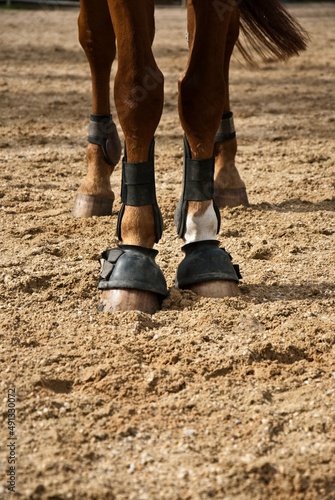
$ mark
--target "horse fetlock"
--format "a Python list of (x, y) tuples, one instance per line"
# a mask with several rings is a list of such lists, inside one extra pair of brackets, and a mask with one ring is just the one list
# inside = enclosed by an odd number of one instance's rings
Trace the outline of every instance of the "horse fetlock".
[(230, 160), (226, 161), (223, 159), (217, 156), (215, 163), (214, 186), (214, 190), (218, 189), (229, 188), (240, 188), (245, 187), (245, 183), (241, 178), (239, 173), (235, 165), (235, 160)]
[(117, 234), (120, 241), (143, 246), (151, 247), (160, 240), (163, 230), (163, 222), (161, 213), (157, 203), (155, 185), (154, 162), (154, 140), (150, 147), (148, 162), (141, 162), (131, 163), (127, 161), (126, 157), (123, 159), (121, 195), (122, 206), (119, 214), (117, 226)]
[(248, 198), (245, 184), (236, 168), (234, 159), (228, 160), (221, 156), (216, 156), (215, 163), (214, 190), (214, 199), (216, 204), (219, 208), (228, 207), (234, 207), (242, 205), (245, 206), (249, 206)]
[(120, 159), (121, 155), (121, 144), (116, 126), (112, 119), (112, 115), (97, 115), (91, 114), (90, 118), (88, 134), (88, 142), (100, 146), (105, 161), (110, 165), (114, 167)]
[(190, 147), (185, 137), (184, 140), (184, 166), (182, 194), (177, 207), (175, 215), (175, 224), (179, 236), (189, 243), (191, 242), (211, 239), (215, 239), (220, 227), (220, 214), (213, 200), (214, 190), (214, 157), (203, 159), (193, 159), (191, 155)]
[(232, 112), (225, 113), (221, 120), (220, 126), (215, 138), (214, 149), (215, 162), (214, 185), (214, 198), (216, 205), (220, 208), (227, 207), (233, 207), (242, 205), (247, 206), (249, 205), (245, 184), (241, 178), (239, 173), (235, 165), (235, 158), (237, 150), (237, 145), (235, 129)]
[(114, 196), (111, 186), (110, 178), (109, 174), (104, 176), (102, 175), (99, 176), (91, 167), (87, 174), (80, 185), (78, 189), (78, 193), (80, 193), (95, 196)]
[(88, 144), (87, 149), (87, 160), (88, 170), (87, 174), (80, 185), (78, 189), (74, 203), (73, 215), (79, 217), (104, 216), (112, 215), (113, 204), (115, 197), (111, 187), (110, 177), (114, 168), (105, 161), (102, 150), (98, 145)]
[(213, 202), (212, 200), (208, 202), (189, 202), (187, 212), (185, 226), (185, 232), (183, 238), (186, 244), (198, 241), (216, 239), (218, 224), (217, 214), (214, 208)]
[(120, 241), (121, 241), (125, 244), (135, 245), (152, 248), (158, 238), (156, 235), (155, 225), (155, 218), (152, 204), (139, 207), (126, 205), (122, 205), (118, 218), (117, 229), (117, 235)]

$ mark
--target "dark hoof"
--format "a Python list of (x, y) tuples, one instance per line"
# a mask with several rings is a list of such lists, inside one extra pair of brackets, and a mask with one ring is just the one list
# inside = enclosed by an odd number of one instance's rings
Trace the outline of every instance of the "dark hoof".
[[(176, 287), (182, 288), (192, 289), (201, 295), (205, 292), (206, 287), (209, 295), (204, 296), (216, 297), (227, 296), (227, 291), (230, 286), (222, 285), (226, 282), (231, 282), (235, 284), (233, 295), (236, 295), (236, 291), (237, 285), (241, 276), (237, 267), (232, 264), (230, 255), (223, 249), (218, 247), (220, 242), (213, 240), (208, 240), (187, 244), (182, 249), (185, 254), (185, 257), (178, 267), (176, 278)], [(220, 292), (218, 285), (219, 281), (223, 282), (221, 287), (222, 290), (227, 290)], [(209, 282), (213, 282), (212, 285), (204, 285)], [(203, 293), (199, 292), (203, 289)]]
[(249, 206), (248, 195), (247, 197), (246, 187), (236, 188), (227, 189), (229, 188), (221, 189), (216, 189), (214, 193), (214, 199), (216, 203), (219, 208), (230, 207), (235, 207), (243, 205), (244, 206)]
[(73, 216), (87, 218), (93, 216), (110, 216), (112, 213), (114, 199), (114, 195), (109, 196), (105, 196), (89, 195), (81, 193), (77, 193), (74, 204), (73, 212)]
[(131, 245), (122, 245), (114, 249), (105, 251), (101, 256), (101, 278), (98, 287), (101, 290), (115, 293), (103, 293), (103, 310), (140, 310), (144, 312), (153, 312), (158, 309), (161, 302), (168, 294), (166, 282), (163, 273), (154, 260), (159, 251), (142, 247)]

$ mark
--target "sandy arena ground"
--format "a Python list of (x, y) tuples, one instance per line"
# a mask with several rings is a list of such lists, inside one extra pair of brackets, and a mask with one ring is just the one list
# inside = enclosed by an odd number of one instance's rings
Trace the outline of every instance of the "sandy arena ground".
[[(138, 312), (107, 314), (97, 312), (98, 254), (115, 243), (117, 200), (112, 217), (81, 220), (70, 217), (74, 194), (85, 172), (85, 149), (90, 101), (90, 77), (87, 62), (77, 42), (76, 11), (0, 11), (1, 165), (1, 371), (0, 498), (10, 498), (7, 489), (9, 444), (7, 394), (10, 387), (16, 390), (16, 490), (23, 499), (125, 499), (130, 500), (271, 499), (335, 499), (335, 464), (334, 401), (335, 397), (334, 310), (334, 71), (335, 63), (334, 4), (290, 7), (311, 35), (309, 50), (300, 57), (280, 65), (270, 60), (262, 63), (258, 72), (242, 66), (240, 55), (232, 62), (231, 95), (239, 142), (238, 167), (247, 185), (251, 207), (222, 210), (220, 240), (240, 266), (244, 277), (239, 298), (207, 299), (174, 288), (174, 272), (182, 256), (173, 224), (173, 213), (180, 192), (182, 163), (182, 135), (176, 110), (178, 77), (184, 68), (187, 55), (184, 12), (175, 8), (158, 10), (155, 53), (166, 78), (166, 97), (164, 114), (156, 136), (157, 190), (166, 225), (158, 260), (166, 276), (171, 295), (153, 317)], [(113, 187), (119, 200), (120, 166), (113, 176)]]

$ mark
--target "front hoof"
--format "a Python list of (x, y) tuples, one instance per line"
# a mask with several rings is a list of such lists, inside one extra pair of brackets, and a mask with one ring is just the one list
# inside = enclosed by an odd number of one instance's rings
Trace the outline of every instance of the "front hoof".
[(110, 216), (112, 213), (114, 198), (113, 192), (110, 196), (106, 196), (89, 195), (81, 193), (77, 193), (74, 204), (73, 212), (73, 216), (78, 217), (87, 218), (93, 216)]
[(232, 297), (239, 296), (240, 292), (237, 283), (232, 281), (214, 280), (216, 281), (210, 281), (189, 285), (188, 288), (189, 289), (198, 295), (202, 297), (217, 298)]
[(160, 309), (160, 299), (156, 293), (138, 290), (115, 289), (111, 290), (106, 290), (101, 293), (101, 302), (98, 307), (99, 311), (109, 312), (122, 311), (134, 311), (132, 310), (140, 311), (144, 313), (153, 314)]
[(241, 276), (239, 272), (238, 266), (232, 264), (230, 255), (223, 249), (219, 247), (219, 242), (214, 240), (206, 240), (192, 243), (185, 245), (182, 249), (185, 254), (185, 257), (178, 267), (176, 278), (176, 287), (184, 289), (189, 289), (201, 296), (208, 297), (219, 298), (238, 295), (238, 283)]
[(214, 200), (219, 208), (229, 207), (231, 208), (239, 206), (244, 206), (248, 207), (249, 203), (246, 188), (242, 187), (240, 188), (228, 188), (216, 189), (214, 193)]
[(124, 311), (137, 310), (151, 314), (158, 310), (162, 301), (168, 294), (165, 278), (161, 270), (155, 261), (157, 250), (147, 248), (133, 245), (120, 245), (119, 247), (103, 252), (100, 259), (101, 265), (101, 278), (98, 287), (102, 292), (102, 302), (100, 310), (111, 311)]

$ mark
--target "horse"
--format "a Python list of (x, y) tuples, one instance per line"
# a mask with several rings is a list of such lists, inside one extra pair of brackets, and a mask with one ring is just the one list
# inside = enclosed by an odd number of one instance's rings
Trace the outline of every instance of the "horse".
[[(156, 197), (154, 164), (155, 132), (162, 114), (164, 93), (164, 76), (156, 64), (152, 49), (155, 32), (155, 0), (80, 0), (79, 26), (79, 40), (90, 66), (92, 86), (92, 108), (90, 117), (87, 151), (87, 174), (77, 192), (73, 212), (75, 216), (85, 217), (111, 215), (114, 198), (109, 179), (121, 156), (122, 148), (115, 124), (110, 113), (110, 77), (113, 61), (118, 53), (118, 67), (114, 82), (114, 101), (125, 142), (122, 164), (121, 205), (117, 223), (118, 246), (102, 253), (99, 287), (101, 291), (101, 311), (138, 310), (148, 313), (157, 311), (168, 292), (164, 275), (155, 260), (157, 253), (154, 246), (162, 237), (163, 221)], [(234, 165), (237, 146), (234, 122), (229, 99), (229, 64), (235, 44), (249, 63), (255, 62), (250, 51), (240, 40), (240, 31), (258, 55), (284, 61), (306, 49), (308, 35), (278, 0), (187, 0), (187, 26), (189, 53), (186, 68), (178, 83), (178, 112), (183, 132), (184, 161), (181, 196), (175, 212), (175, 222), (177, 233), (184, 243), (182, 249), (184, 256), (176, 271), (176, 287), (189, 289), (201, 296), (218, 298), (239, 295), (238, 283), (241, 277), (238, 267), (224, 248), (220, 248), (217, 236), (220, 226), (220, 208), (224, 206), (248, 205), (246, 187)]]

